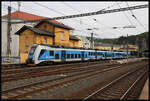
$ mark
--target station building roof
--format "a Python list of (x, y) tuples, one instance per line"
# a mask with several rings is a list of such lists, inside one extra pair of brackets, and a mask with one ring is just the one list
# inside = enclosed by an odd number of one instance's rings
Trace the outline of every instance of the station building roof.
[[(11, 18), (14, 19), (18, 19), (30, 21), (33, 20), (37, 20), (48, 19), (48, 17), (45, 17), (32, 14), (25, 12), (20, 11), (16, 11), (11, 13)], [(66, 25), (65, 25), (62, 23), (52, 19), (53, 20), (47, 20), (50, 21), (48, 22), (57, 26), (63, 27), (69, 29), (73, 30), (71, 29), (74, 29), (70, 27)], [(3, 14), (2, 18), (7, 18), (8, 16), (8, 14), (4, 15)]]
[(70, 35), (69, 39), (72, 40), (79, 41), (80, 39), (73, 35)]
[[(37, 34), (44, 35), (48, 36), (55, 37), (55, 34), (51, 32), (48, 32), (48, 31), (37, 28), (29, 26), (24, 25), (21, 29), (18, 30), (15, 34), (19, 35), (24, 31), (27, 29), (29, 29)], [(70, 35), (69, 39), (72, 40), (79, 41), (81, 39), (79, 39), (75, 36), (74, 35)]]
[(60, 23), (56, 23), (52, 20), (43, 20), (41, 21), (33, 27), (36, 27), (43, 23), (47, 22), (47, 23), (52, 25), (58, 27), (70, 30), (73, 30), (73, 28), (67, 26), (61, 23), (60, 25)]
[(20, 32), (21, 34), (24, 30), (29, 29), (37, 34), (49, 36), (54, 37), (55, 36), (54, 33), (51, 33), (45, 30), (43, 30), (36, 28), (32, 28), (34, 27), (24, 25), (21, 29), (16, 32), (15, 34), (20, 35)]

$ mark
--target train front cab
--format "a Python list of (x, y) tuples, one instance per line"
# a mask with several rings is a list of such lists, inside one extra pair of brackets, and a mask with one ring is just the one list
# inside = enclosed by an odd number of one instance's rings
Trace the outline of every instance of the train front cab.
[(28, 57), (26, 61), (26, 64), (29, 66), (35, 66), (34, 59), (35, 51), (37, 47), (36, 44), (34, 47), (33, 45), (30, 49), (29, 54), (28, 52)]

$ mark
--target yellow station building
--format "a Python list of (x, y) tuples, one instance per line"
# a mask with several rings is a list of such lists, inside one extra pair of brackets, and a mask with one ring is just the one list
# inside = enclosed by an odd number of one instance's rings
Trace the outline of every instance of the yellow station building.
[(41, 21), (33, 27), (29, 26), (25, 26), (25, 25), (14, 34), (20, 35), (19, 36), (19, 48), (20, 62), (23, 63), (25, 62), (27, 58), (28, 52), (30, 48), (33, 44), (42, 44), (57, 45), (73, 47), (78, 47), (78, 43), (79, 39), (76, 37), (72, 35), (70, 35), (70, 30), (73, 30), (73, 28), (67, 26), (54, 23), (50, 21)]

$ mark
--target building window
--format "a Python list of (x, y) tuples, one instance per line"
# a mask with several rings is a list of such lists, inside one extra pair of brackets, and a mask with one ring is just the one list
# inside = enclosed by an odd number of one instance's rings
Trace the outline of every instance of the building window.
[(47, 38), (45, 36), (44, 38), (44, 44), (48, 43), (47, 42)]
[(42, 44), (42, 40), (40, 40), (40, 44)]
[(61, 40), (64, 40), (64, 32), (61, 32)]
[(44, 29), (46, 30), (47, 29), (47, 25), (44, 25)]
[(74, 42), (73, 41), (72, 46), (74, 46)]

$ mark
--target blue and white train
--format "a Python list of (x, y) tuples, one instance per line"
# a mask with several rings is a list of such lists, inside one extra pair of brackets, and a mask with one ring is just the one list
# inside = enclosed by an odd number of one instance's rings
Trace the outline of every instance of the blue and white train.
[[(55, 46), (40, 44), (36, 44), (32, 46), (28, 54), (28, 57), (26, 61), (27, 64), (33, 64), (38, 65), (36, 64), (46, 63), (61, 62), (78, 61), (97, 60), (98, 59), (113, 59), (126, 58), (127, 54), (126, 52), (107, 51), (103, 51), (96, 49), (89, 49), (73, 47), (69, 47)], [(128, 52), (128, 57), (131, 57), (130, 52)]]

